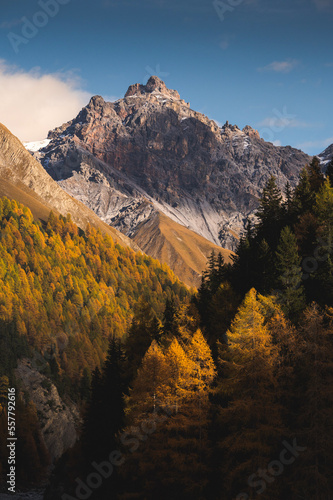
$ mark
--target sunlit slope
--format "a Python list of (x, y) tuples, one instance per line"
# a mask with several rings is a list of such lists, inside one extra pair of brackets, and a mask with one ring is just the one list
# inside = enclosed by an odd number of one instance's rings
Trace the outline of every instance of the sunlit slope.
[(209, 241), (203, 237), (181, 225), (173, 221), (162, 213), (155, 213), (147, 220), (141, 223), (133, 236), (134, 240), (143, 251), (162, 262), (168, 264), (182, 281), (191, 286), (198, 286), (200, 283), (201, 275), (207, 264), (207, 258), (213, 250), (217, 253), (221, 252), (226, 262), (230, 262), (233, 252), (222, 248)]

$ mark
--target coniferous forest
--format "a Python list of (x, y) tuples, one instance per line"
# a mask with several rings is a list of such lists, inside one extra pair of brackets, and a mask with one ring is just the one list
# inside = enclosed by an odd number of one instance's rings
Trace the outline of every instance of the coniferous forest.
[[(0, 473), (4, 481), (6, 470), (6, 397), (8, 384), (21, 389), (14, 373), (19, 358), (44, 359), (40, 369), (56, 386), (64, 399), (75, 401), (81, 411), (80, 440), (54, 465), (45, 495), (46, 500), (170, 499), (227, 500), (333, 500), (333, 161), (324, 175), (316, 158), (302, 170), (297, 187), (280, 192), (273, 176), (264, 187), (255, 221), (248, 221), (247, 231), (241, 238), (232, 264), (225, 264), (221, 254), (211, 254), (199, 291), (188, 290), (167, 267), (144, 255), (122, 247), (92, 228), (83, 233), (70, 219), (51, 214), (46, 225), (34, 220), (30, 211), (16, 202), (4, 198), (0, 202), (1, 241), (0, 247)], [(39, 483), (49, 471), (49, 458), (41, 437), (36, 408), (23, 393), (17, 409), (21, 448), (18, 452), (19, 480), (22, 487)]]

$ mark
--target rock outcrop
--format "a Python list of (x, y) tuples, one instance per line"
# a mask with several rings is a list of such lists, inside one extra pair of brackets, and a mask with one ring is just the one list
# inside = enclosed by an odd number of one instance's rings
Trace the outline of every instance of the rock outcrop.
[(323, 152), (318, 155), (318, 159), (319, 158), (322, 165), (323, 165), (324, 169), (328, 163), (333, 159), (333, 144), (332, 144), (326, 148)]
[(42, 435), (47, 448), (53, 461), (59, 458), (63, 453), (74, 445), (78, 437), (77, 432), (77, 428), (80, 423), (80, 418), (78, 410), (73, 403), (65, 402), (60, 398), (57, 388), (51, 383), (49, 379), (32, 366), (31, 360), (23, 359), (18, 362), (18, 366), (16, 370), (16, 376), (20, 380), (22, 387), (28, 394), (31, 400), (35, 405), (40, 422)]

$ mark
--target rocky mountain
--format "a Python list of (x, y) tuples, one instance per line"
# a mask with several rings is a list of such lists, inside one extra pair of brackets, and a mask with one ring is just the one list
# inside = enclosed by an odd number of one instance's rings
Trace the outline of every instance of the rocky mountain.
[(111, 236), (121, 244), (138, 250), (137, 245), (124, 235), (101, 221), (94, 212), (65, 192), (47, 173), (42, 167), (39, 162), (30, 155), (21, 143), (4, 125), (0, 124), (0, 195), (15, 199), (29, 207), (34, 215), (42, 220), (46, 221), (51, 210), (59, 214), (66, 215), (70, 213), (74, 222), (84, 229), (90, 224), (100, 229)]
[[(0, 196), (7, 196), (17, 200), (29, 207), (35, 216), (44, 221), (48, 218), (50, 210), (64, 215), (71, 214), (73, 220), (84, 229), (88, 223), (109, 234), (122, 245), (129, 246), (135, 250), (142, 249), (133, 240), (101, 220), (98, 215), (103, 215), (103, 210), (96, 210), (97, 216), (89, 207), (97, 208), (90, 202), (95, 200), (100, 184), (92, 182), (86, 184), (87, 192), (83, 193), (77, 192), (77, 198), (85, 203), (85, 205), (61, 189), (67, 185), (62, 181), (56, 183), (43, 168), (40, 163), (27, 152), (26, 147), (32, 152), (37, 152), (42, 147), (47, 147), (51, 140), (25, 144), (25, 149), (18, 139), (11, 134), (4, 126), (0, 125)], [(164, 263), (169, 264), (183, 281), (190, 286), (199, 286), (201, 274), (206, 265), (207, 259), (212, 250), (223, 251), (228, 262), (231, 252), (223, 250), (216, 245), (195, 234), (191, 237), (192, 232), (172, 221), (172, 230), (164, 232), (163, 241), (165, 245), (159, 245), (152, 249), (148, 231), (144, 239), (137, 226), (139, 222), (148, 220), (145, 215), (152, 212), (152, 204), (144, 200), (141, 207), (142, 218), (138, 209), (135, 228), (136, 232), (135, 238), (143, 244), (142, 250)], [(127, 218), (127, 212), (132, 207), (127, 207), (127, 211), (123, 209), (119, 217), (119, 227), (126, 226)], [(64, 167), (76, 165), (78, 157), (74, 155), (69, 155)], [(185, 243), (180, 245), (180, 238), (178, 233), (183, 234)], [(102, 190), (102, 194), (108, 196), (107, 192)], [(160, 214), (155, 210), (153, 216)], [(193, 243), (192, 247), (189, 241)]]
[(318, 155), (319, 160), (320, 158), (321, 163), (324, 167), (332, 160), (333, 156), (333, 144), (332, 144), (326, 148), (323, 152)]
[(93, 210), (102, 220), (135, 239), (138, 225), (160, 212), (215, 244), (234, 249), (239, 233), (243, 230), (246, 217), (256, 209), (261, 191), (270, 176), (275, 175), (279, 186), (283, 188), (288, 180), (293, 186), (296, 182), (299, 171), (309, 161), (309, 157), (301, 151), (288, 147), (277, 147), (260, 138), (258, 132), (247, 126), (242, 130), (227, 122), (222, 128), (204, 115), (191, 109), (190, 104), (181, 99), (177, 91), (168, 89), (160, 79), (154, 76), (149, 79), (147, 85), (136, 84), (129, 87), (124, 98), (111, 103), (95, 95), (74, 119), (49, 133), (47, 145), (35, 152), (45, 169), (62, 188)]

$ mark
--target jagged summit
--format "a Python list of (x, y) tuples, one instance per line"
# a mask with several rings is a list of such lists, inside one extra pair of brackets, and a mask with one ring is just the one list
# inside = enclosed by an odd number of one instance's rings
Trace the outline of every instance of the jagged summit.
[(243, 134), (244, 133), (251, 138), (255, 138), (260, 139), (260, 137), (259, 132), (251, 127), (252, 126), (246, 125), (242, 130)]
[(89, 108), (93, 108), (100, 107), (104, 106), (106, 102), (103, 97), (99, 95), (94, 95), (96, 96), (92, 96), (87, 106)]
[(170, 97), (174, 99), (180, 100), (180, 94), (175, 90), (168, 89), (164, 82), (160, 78), (156, 76), (151, 76), (148, 81), (146, 85), (144, 85), (137, 83), (133, 85), (130, 85), (124, 97), (130, 97), (149, 94), (154, 93), (159, 93)]

